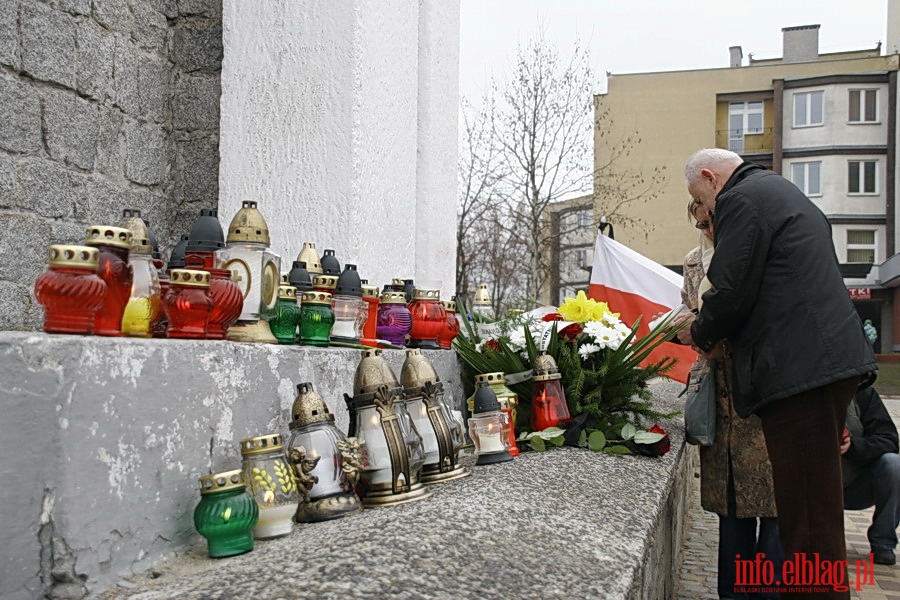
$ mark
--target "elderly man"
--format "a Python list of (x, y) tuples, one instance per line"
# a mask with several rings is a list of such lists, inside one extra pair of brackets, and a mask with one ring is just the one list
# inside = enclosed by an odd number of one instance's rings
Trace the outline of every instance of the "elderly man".
[[(733, 365), (729, 380), (736, 410), (741, 416), (756, 414), (760, 417), (772, 466), (775, 496), (782, 542), (788, 561), (796, 554), (805, 554), (810, 560), (845, 561), (840, 442), (847, 406), (864, 377), (876, 369), (874, 357), (841, 277), (828, 221), (821, 211), (791, 182), (724, 149), (703, 149), (694, 154), (686, 163), (685, 172), (689, 194), (708, 209), (715, 221), (715, 254), (706, 276), (714, 287), (703, 295), (703, 305), (691, 324), (679, 332), (679, 340), (708, 353), (720, 340), (729, 339)], [(815, 594), (817, 598), (849, 598), (849, 593)]]

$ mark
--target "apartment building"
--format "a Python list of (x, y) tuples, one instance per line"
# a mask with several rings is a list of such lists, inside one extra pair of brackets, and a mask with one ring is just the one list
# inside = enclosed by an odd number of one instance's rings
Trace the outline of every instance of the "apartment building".
[[(595, 164), (601, 164), (613, 141), (637, 132), (642, 140), (620, 168), (643, 170), (664, 166), (668, 176), (655, 199), (635, 207), (636, 214), (650, 225), (648, 231), (625, 227), (616, 228), (616, 239), (680, 273), (683, 257), (697, 243), (697, 234), (686, 218), (687, 193), (682, 175), (684, 160), (700, 147), (725, 147), (790, 179), (820, 207), (832, 225), (834, 245), (847, 287), (862, 318), (873, 321), (881, 335), (875, 350), (885, 352), (900, 350), (900, 263), (897, 233), (897, 85), (898, 55), (889, 35), (898, 28), (889, 26), (888, 54), (882, 54), (881, 43), (866, 49), (820, 55), (818, 45), (819, 25), (783, 28), (783, 57), (766, 59), (749, 56), (745, 64), (741, 47), (730, 47), (729, 68), (617, 75), (609, 75), (607, 93), (595, 97), (595, 111), (611, 110), (615, 129), (595, 136)], [(595, 210), (602, 213), (603, 197), (595, 197)]]

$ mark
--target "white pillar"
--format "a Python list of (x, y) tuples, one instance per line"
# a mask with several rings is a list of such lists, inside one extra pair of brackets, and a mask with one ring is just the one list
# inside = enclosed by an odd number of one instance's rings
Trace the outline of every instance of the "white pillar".
[[(319, 252), (331, 247), (341, 263), (355, 262), (362, 277), (379, 286), (398, 276), (444, 280), (445, 289), (451, 290), (455, 256), (453, 223), (455, 208), (458, 80), (458, 2), (423, 2), (429, 32), (421, 32), (420, 3), (407, 0), (360, 0), (305, 2), (286, 0), (251, 2), (224, 0), (219, 216), (225, 228), (244, 200), (256, 200), (269, 225), (273, 250), (282, 256), (282, 271), (287, 271), (306, 240), (316, 242)], [(428, 98), (423, 110), (420, 86), (424, 78), (429, 89), (451, 98), (438, 102)], [(420, 238), (436, 239), (432, 229), (442, 229), (438, 245), (419, 243)], [(430, 66), (424, 75), (419, 68), (420, 57), (426, 57)], [(434, 160), (452, 160), (452, 165), (431, 166)], [(451, 23), (432, 24), (446, 13)], [(441, 35), (438, 42), (432, 41), (431, 27)], [(418, 115), (425, 110), (424, 130)], [(452, 169), (453, 179), (443, 180)], [(446, 135), (451, 148), (444, 148)]]

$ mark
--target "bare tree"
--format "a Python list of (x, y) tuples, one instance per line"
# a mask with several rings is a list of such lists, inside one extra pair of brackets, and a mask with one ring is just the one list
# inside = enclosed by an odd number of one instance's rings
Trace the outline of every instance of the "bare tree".
[(503, 159), (509, 174), (504, 183), (506, 201), (513, 207), (524, 229), (515, 233), (525, 240), (526, 253), (525, 292), (528, 297), (535, 297), (542, 284), (547, 271), (544, 248), (548, 240), (548, 231), (543, 222), (546, 209), (550, 203), (588, 191), (592, 184), (591, 176), (593, 105), (593, 81), (587, 52), (577, 45), (569, 62), (562, 62), (556, 49), (539, 37), (519, 48), (513, 76), (503, 89), (495, 89), (502, 101), (493, 123), (494, 134), (501, 146)]
[(493, 81), (479, 111), (463, 99), (459, 179), (459, 204), (457, 228), (457, 292), (467, 293), (478, 283), (488, 283), (497, 310), (520, 298), (536, 299), (550, 275), (551, 248), (571, 231), (549, 226), (548, 207), (556, 202), (593, 193), (595, 223), (603, 214), (613, 222), (640, 226), (649, 232), (649, 225), (631, 214), (629, 208), (658, 194), (665, 177), (664, 171), (656, 168), (648, 175), (619, 168), (620, 161), (642, 143), (636, 132), (610, 144), (611, 150), (594, 169), (594, 135), (609, 135), (611, 116), (608, 111), (595, 110), (593, 77), (588, 53), (577, 44), (570, 59), (562, 61), (556, 48), (539, 37), (518, 48), (514, 75), (504, 84)]
[(497, 203), (499, 186), (503, 178), (502, 166), (498, 158), (498, 146), (493, 137), (492, 122), (495, 106), (491, 96), (487, 96), (482, 107), (476, 110), (465, 98), (461, 100), (462, 129), (461, 134), (458, 173), (459, 185), (458, 189), (456, 287), (457, 293), (466, 294), (473, 288), (472, 279), (476, 274), (476, 261), (486, 233), (481, 225)]

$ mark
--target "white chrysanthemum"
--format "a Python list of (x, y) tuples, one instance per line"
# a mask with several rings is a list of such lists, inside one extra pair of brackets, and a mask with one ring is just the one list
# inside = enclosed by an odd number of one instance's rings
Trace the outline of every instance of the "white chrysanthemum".
[(525, 334), (523, 328), (519, 328), (515, 330), (510, 332), (509, 337), (509, 345), (512, 350), (517, 351), (525, 348), (526, 344)]
[(475, 346), (475, 351), (481, 353), (483, 350), (483, 346), (484, 348), (485, 341), (480, 341), (482, 342), (478, 342)]
[(582, 359), (587, 359), (589, 355), (597, 352), (602, 348), (595, 344), (583, 344), (579, 347), (578, 352)]
[(599, 348), (606, 348), (617, 349), (622, 342), (627, 334), (623, 333), (619, 328), (606, 325), (603, 321), (592, 321), (585, 324), (584, 331), (594, 339)]

